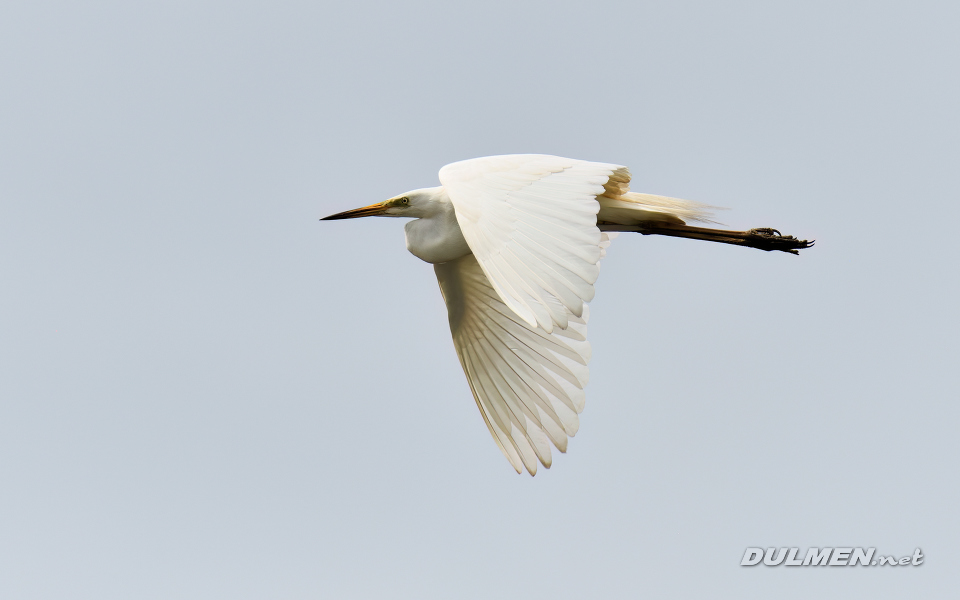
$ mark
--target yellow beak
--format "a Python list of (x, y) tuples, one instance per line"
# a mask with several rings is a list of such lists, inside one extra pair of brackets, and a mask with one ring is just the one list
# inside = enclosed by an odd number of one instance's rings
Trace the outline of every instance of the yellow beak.
[(328, 216), (319, 220), (335, 220), (355, 218), (371, 216), (376, 216), (384, 214), (389, 207), (384, 203), (380, 203), (346, 211)]

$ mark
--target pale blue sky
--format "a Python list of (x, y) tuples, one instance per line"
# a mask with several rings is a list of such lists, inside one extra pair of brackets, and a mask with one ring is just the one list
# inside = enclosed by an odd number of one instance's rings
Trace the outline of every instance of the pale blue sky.
[[(353, 3), (195, 2), (23, 2), (0, 5), (0, 592), (4, 599), (251, 598), (939, 598), (960, 590), (958, 442), (957, 198), (960, 181), (960, 46), (955, 2), (477, 2)], [(398, 219), (318, 222), (325, 215), (437, 183), (436, 170), (454, 160), (517, 151), (547, 153), (629, 165), (635, 189), (730, 207), (720, 217), (730, 227), (773, 226), (818, 243), (799, 257), (689, 241), (622, 235), (605, 259), (590, 322), (594, 354), (581, 429), (567, 453), (535, 478), (516, 475), (490, 438), (459, 368), (432, 268), (406, 253)], [(874, 546), (887, 555), (926, 554), (926, 565), (910, 569), (741, 568), (747, 546)]]

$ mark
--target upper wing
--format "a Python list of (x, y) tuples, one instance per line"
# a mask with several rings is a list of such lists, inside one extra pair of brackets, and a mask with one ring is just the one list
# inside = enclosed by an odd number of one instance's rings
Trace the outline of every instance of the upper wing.
[(524, 322), (550, 333), (555, 326), (567, 328), (570, 313), (580, 317), (585, 303), (593, 298), (600, 254), (601, 233), (595, 224), (599, 205), (597, 196), (607, 194), (618, 197), (627, 190), (630, 175), (626, 167), (543, 155), (506, 155), (467, 160), (442, 167), (439, 178), (452, 201), (463, 235), (497, 294)]
[[(587, 383), (590, 346), (586, 339), (587, 305), (583, 306), (582, 317), (567, 313), (568, 328), (550, 333), (525, 323), (503, 303), (488, 281), (473, 254), (434, 266), (447, 308), (454, 345), (477, 404), (494, 439), (519, 474), (522, 465), (532, 475), (536, 473), (538, 460), (548, 468), (551, 464), (551, 451), (548, 439), (562, 452), (566, 451), (568, 437), (574, 436), (579, 427), (578, 415), (584, 408), (583, 386)], [(599, 244), (601, 254), (609, 242), (606, 233)]]

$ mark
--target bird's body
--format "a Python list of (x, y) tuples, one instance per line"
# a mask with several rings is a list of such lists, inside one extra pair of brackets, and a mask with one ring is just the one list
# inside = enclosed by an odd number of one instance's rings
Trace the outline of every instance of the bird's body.
[(326, 217), (333, 220), (366, 216), (399, 216), (415, 218), (404, 226), (408, 251), (434, 266), (447, 308), (454, 345), (481, 413), (496, 442), (518, 473), (522, 468), (535, 475), (538, 461), (548, 468), (552, 464), (550, 442), (563, 453), (579, 426), (578, 414), (583, 410), (590, 348), (586, 340), (587, 304), (593, 297), (599, 262), (616, 230), (686, 237), (795, 253), (810, 244), (771, 230), (727, 231), (687, 226), (685, 220), (709, 221), (707, 207), (688, 201), (629, 192), (630, 172), (623, 166), (542, 155), (509, 155), (474, 159), (446, 165), (439, 173), (442, 186), (415, 190), (381, 203)]

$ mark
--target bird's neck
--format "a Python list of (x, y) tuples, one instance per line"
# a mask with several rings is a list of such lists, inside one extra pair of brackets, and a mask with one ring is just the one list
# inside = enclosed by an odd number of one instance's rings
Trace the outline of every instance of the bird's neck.
[(409, 222), (405, 226), (406, 246), (411, 253), (428, 263), (443, 263), (470, 254), (470, 249), (463, 236), (452, 204), (442, 187), (430, 188), (430, 202), (423, 207), (422, 217)]

